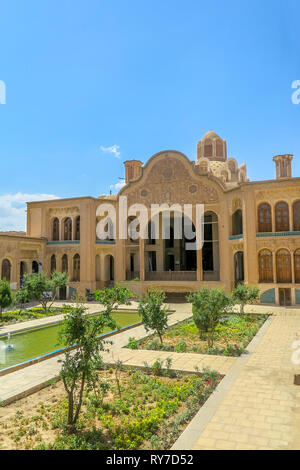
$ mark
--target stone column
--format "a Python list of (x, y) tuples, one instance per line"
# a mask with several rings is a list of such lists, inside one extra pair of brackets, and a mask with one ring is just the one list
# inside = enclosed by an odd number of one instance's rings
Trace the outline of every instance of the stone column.
[(202, 250), (200, 249), (201, 250), (197, 250), (196, 254), (197, 258), (197, 281), (202, 281), (203, 279), (202, 261)]
[(291, 262), (292, 278), (292, 283), (295, 284), (295, 263), (294, 254), (292, 251), (290, 254), (291, 258)]

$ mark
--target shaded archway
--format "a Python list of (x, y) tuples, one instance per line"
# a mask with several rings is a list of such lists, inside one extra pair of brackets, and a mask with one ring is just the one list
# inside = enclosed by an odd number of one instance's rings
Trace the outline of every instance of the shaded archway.
[(114, 281), (114, 257), (111, 255), (106, 255), (104, 261), (104, 273), (105, 281)]
[(68, 273), (68, 257), (65, 253), (62, 257), (62, 272), (64, 273)]
[(39, 265), (37, 261), (33, 261), (32, 264), (32, 273), (37, 274), (39, 271)]
[(232, 216), (232, 235), (239, 235), (243, 234), (243, 224), (242, 211), (241, 209), (237, 209)]
[(11, 263), (8, 259), (4, 259), (2, 262), (1, 277), (2, 280), (5, 280), (9, 282), (11, 281)]
[(51, 275), (55, 270), (56, 272), (56, 257), (54, 253), (51, 257), (50, 262), (50, 271)]
[(73, 281), (75, 282), (79, 282), (80, 280), (80, 256), (79, 254), (75, 254), (73, 258)]
[(235, 253), (234, 258), (234, 267), (235, 281), (235, 285), (237, 285), (240, 283), (244, 282), (244, 253), (241, 251), (239, 251)]
[(78, 216), (77, 218), (76, 216), (75, 223), (75, 240), (80, 240), (80, 216)]
[(27, 266), (25, 262), (23, 261), (21, 261), (20, 264), (20, 285), (22, 288), (24, 276), (26, 274), (27, 270)]
[(54, 241), (58, 241), (59, 239), (59, 220), (60, 219), (56, 218), (53, 220), (52, 227), (52, 240)]

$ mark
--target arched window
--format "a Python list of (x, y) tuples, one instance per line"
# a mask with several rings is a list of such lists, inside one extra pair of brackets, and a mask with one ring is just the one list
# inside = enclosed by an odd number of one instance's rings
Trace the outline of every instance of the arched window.
[(294, 254), (294, 258), (295, 276), (295, 283), (300, 283), (300, 249), (297, 249)]
[(288, 204), (285, 202), (280, 202), (276, 204), (275, 211), (276, 232), (289, 231), (289, 211)]
[(79, 215), (76, 219), (75, 224), (75, 240), (80, 240), (80, 217)]
[(80, 281), (80, 256), (81, 255), (77, 254), (73, 257), (73, 281), (78, 282)]
[(300, 231), (300, 201), (296, 201), (293, 206), (293, 230), (296, 231)]
[(204, 148), (204, 155), (207, 159), (207, 157), (212, 157), (213, 155), (213, 146), (211, 140), (209, 140), (209, 139), (205, 141)]
[(54, 241), (58, 241), (59, 239), (59, 220), (60, 219), (56, 218), (53, 220), (52, 231), (52, 238)]
[(272, 232), (272, 225), (271, 206), (265, 202), (258, 207), (258, 231), (261, 232)]
[(288, 283), (292, 282), (291, 261), (291, 257), (289, 251), (285, 249), (282, 249), (277, 252), (276, 256), (276, 260), (277, 282), (280, 283)]
[(244, 253), (241, 251), (239, 251), (235, 253), (234, 257), (234, 261), (235, 281), (235, 285), (237, 285), (240, 283), (244, 282)]
[(66, 218), (64, 222), (64, 240), (69, 241), (67, 240), (72, 240), (72, 222), (71, 218)]
[(113, 281), (114, 279), (114, 257), (111, 255), (106, 255), (104, 261), (104, 275), (105, 281)]
[(64, 254), (62, 258), (62, 272), (63, 272), (67, 273), (68, 271), (68, 258), (66, 254)]
[(259, 254), (259, 258), (258, 262), (259, 266), (259, 282), (264, 283), (273, 282), (273, 268), (272, 255), (271, 251), (267, 250), (262, 250)]
[(238, 235), (243, 234), (243, 226), (242, 211), (243, 210), (239, 209), (232, 215), (232, 235)]
[(35, 274), (39, 272), (39, 266), (37, 261), (33, 261), (32, 264), (32, 273), (34, 273)]
[(50, 269), (51, 275), (55, 270), (56, 272), (56, 257), (54, 253), (51, 257), (50, 264)]
[(11, 264), (9, 260), (8, 259), (4, 259), (2, 262), (2, 266), (1, 279), (10, 282), (11, 278)]

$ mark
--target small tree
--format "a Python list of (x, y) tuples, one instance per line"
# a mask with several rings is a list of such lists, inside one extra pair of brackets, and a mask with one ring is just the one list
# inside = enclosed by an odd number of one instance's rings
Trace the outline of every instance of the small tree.
[(31, 293), (27, 288), (23, 287), (19, 289), (18, 289), (16, 293), (15, 292), (14, 303), (17, 306), (19, 306), (19, 314), (21, 314), (21, 313), (24, 308), (25, 304), (31, 301), (32, 299)]
[(151, 330), (155, 330), (159, 337), (161, 344), (163, 344), (163, 335), (167, 328), (167, 310), (163, 306), (164, 301), (166, 297), (162, 291), (154, 290), (150, 290), (143, 296), (139, 304), (138, 311), (142, 318), (142, 322), (146, 330), (147, 331)]
[(240, 314), (244, 314), (244, 309), (245, 305), (249, 303), (249, 304), (253, 303), (258, 300), (259, 296), (259, 287), (254, 287), (250, 288), (246, 285), (241, 283), (236, 286), (233, 292), (233, 297), (236, 302), (240, 304)]
[(13, 297), (9, 282), (5, 280), (0, 280), (0, 319), (2, 316), (2, 309), (5, 308), (9, 307), (12, 303), (13, 301)]
[[(130, 304), (129, 299), (133, 295), (126, 287), (122, 288), (118, 285), (111, 289), (106, 289), (95, 293), (98, 299), (105, 308), (100, 314), (94, 317), (90, 317), (84, 316), (85, 308), (82, 304), (78, 304), (74, 307), (66, 314), (63, 328), (60, 333), (60, 340), (66, 348), (64, 359), (62, 361), (61, 375), (68, 398), (68, 425), (70, 432), (74, 429), (80, 413), (85, 387), (89, 390), (98, 388), (98, 392), (102, 387), (98, 383), (98, 379), (97, 368), (103, 367), (103, 363), (101, 353), (108, 342), (99, 337), (106, 327), (113, 329), (117, 326), (114, 320), (111, 316), (112, 311), (117, 309), (120, 304)], [(70, 348), (76, 344), (74, 351)]]
[(51, 307), (55, 299), (56, 293), (56, 289), (65, 287), (69, 281), (67, 273), (61, 273), (56, 271), (52, 273), (51, 279), (47, 279), (43, 273), (25, 274), (23, 288), (26, 289), (29, 295), (32, 299), (36, 299), (42, 306), (46, 313)]
[(109, 288), (98, 290), (94, 292), (95, 298), (101, 305), (105, 307), (105, 313), (110, 314), (114, 311), (116, 311), (120, 305), (130, 305), (131, 299), (135, 297), (135, 295), (128, 287), (124, 286), (124, 287), (117, 283), (113, 288)]
[(215, 329), (221, 318), (225, 314), (226, 314), (233, 303), (231, 296), (226, 295), (221, 289), (212, 289), (204, 288), (199, 291), (200, 292), (192, 293), (188, 296), (188, 301), (192, 303), (193, 320), (199, 331), (200, 336), (204, 331), (207, 335), (208, 348), (213, 347)]

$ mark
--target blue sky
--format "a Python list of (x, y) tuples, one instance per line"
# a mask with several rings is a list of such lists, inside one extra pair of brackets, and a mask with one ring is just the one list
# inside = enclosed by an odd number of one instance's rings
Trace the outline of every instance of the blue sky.
[(246, 161), (250, 180), (271, 179), (276, 175), (272, 156), (283, 153), (294, 153), (293, 174), (300, 177), (300, 105), (291, 104), (292, 82), (300, 79), (299, 30), (299, 2), (286, 0), (221, 0), (210, 2), (199, 0), (105, 0), (85, 0), (2, 0), (0, 4), (0, 79), (6, 83), (6, 105), (0, 105), (0, 149), (1, 167), (0, 208), (0, 230), (24, 228), (24, 201), (55, 197), (96, 196), (105, 193), (124, 176), (123, 161), (133, 158), (145, 161), (156, 152), (166, 149), (178, 150), (195, 160), (197, 141), (211, 128), (227, 140), (229, 156), (237, 158), (240, 164)]

